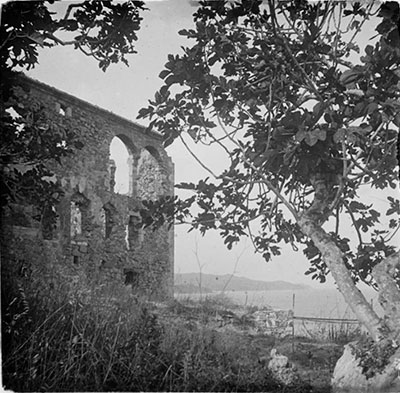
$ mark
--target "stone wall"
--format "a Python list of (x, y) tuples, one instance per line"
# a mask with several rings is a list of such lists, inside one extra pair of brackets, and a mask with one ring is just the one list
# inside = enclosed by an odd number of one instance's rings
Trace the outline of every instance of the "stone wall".
[[(12, 258), (23, 262), (29, 261), (30, 269), (38, 274), (42, 271), (52, 272), (51, 279), (43, 275), (43, 280), (60, 280), (64, 283), (78, 280), (88, 285), (110, 283), (125, 286), (135, 293), (154, 299), (165, 299), (173, 296), (173, 232), (163, 227), (157, 231), (138, 229), (136, 224), (140, 221), (139, 211), (143, 199), (155, 199), (160, 196), (173, 194), (173, 165), (162, 146), (161, 136), (153, 131), (147, 131), (144, 127), (27, 77), (21, 77), (20, 86), (23, 90), (23, 100), (30, 102), (34, 101), (46, 107), (48, 120), (53, 128), (66, 123), (79, 135), (84, 147), (73, 155), (63, 159), (61, 164), (51, 162), (51, 168), (65, 193), (56, 209), (58, 217), (57, 228), (44, 236), (27, 206), (13, 209), (8, 221), (13, 225), (9, 232)], [(120, 138), (129, 152), (129, 191), (125, 196), (114, 191), (115, 168), (110, 159), (110, 144), (114, 137)], [(13, 216), (18, 212), (18, 222)], [(32, 247), (39, 249), (33, 252)]]

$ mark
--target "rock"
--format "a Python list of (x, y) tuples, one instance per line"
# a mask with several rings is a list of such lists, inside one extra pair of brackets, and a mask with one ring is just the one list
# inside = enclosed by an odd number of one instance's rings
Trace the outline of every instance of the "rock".
[(299, 382), (299, 377), (294, 368), (290, 363), (288, 357), (285, 356), (278, 353), (275, 348), (271, 350), (271, 359), (268, 364), (268, 368), (277, 381), (287, 386), (289, 385), (293, 385)]
[(383, 372), (375, 374), (373, 377), (367, 378), (363, 373), (360, 364), (360, 360), (355, 358), (352, 349), (351, 344), (347, 344), (344, 349), (344, 352), (342, 356), (336, 364), (331, 382), (333, 391), (335, 393), (353, 392), (374, 393), (387, 393), (391, 392), (396, 393), (400, 392), (400, 365), (399, 350), (390, 360), (390, 362)]

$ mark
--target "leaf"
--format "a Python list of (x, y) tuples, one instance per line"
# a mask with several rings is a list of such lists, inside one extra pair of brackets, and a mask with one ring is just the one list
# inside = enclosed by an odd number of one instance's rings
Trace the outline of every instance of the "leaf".
[(350, 43), (347, 45), (347, 49), (352, 50), (358, 53), (360, 52), (359, 46), (354, 43)]
[(171, 75), (165, 79), (165, 83), (167, 86), (171, 86), (173, 84), (177, 83), (182, 84), (183, 82), (182, 78), (178, 77), (174, 75)]
[(344, 85), (345, 85), (356, 82), (358, 80), (362, 77), (362, 73), (359, 71), (355, 69), (351, 69), (353, 70), (347, 70), (344, 72), (342, 74), (339, 79), (340, 82)]
[(369, 56), (372, 57), (373, 55), (374, 50), (373, 46), (369, 45), (367, 45), (365, 49), (365, 53)]
[[(310, 132), (305, 133), (305, 142), (310, 146), (314, 146), (319, 140), (323, 141), (326, 140), (326, 136), (327, 136), (326, 130), (318, 129), (314, 130), (313, 130)], [(297, 138), (297, 133), (296, 136)]]
[(319, 140), (324, 141), (326, 140), (327, 133), (326, 130), (320, 129), (319, 129), (315, 131), (316, 135), (317, 135)]
[(379, 109), (379, 107), (377, 103), (373, 102), (369, 104), (368, 103), (367, 110), (367, 114), (370, 114), (374, 112)]
[(389, 225), (389, 229), (390, 228), (392, 229), (397, 227), (398, 223), (398, 221), (394, 219), (390, 219)]
[(361, 115), (365, 115), (366, 113), (367, 108), (369, 104), (367, 103), (369, 102), (362, 101), (364, 102), (359, 102), (355, 107), (354, 109), (355, 113)]
[(313, 133), (309, 133), (311, 132), (307, 133), (306, 134), (305, 141), (309, 146), (313, 146), (317, 143), (319, 139), (318, 136)]
[(329, 113), (325, 113), (324, 115), (324, 119), (327, 123), (331, 123), (332, 122), (332, 118), (330, 114)]
[(196, 128), (190, 128), (187, 132), (191, 138), (195, 141), (197, 140), (198, 129)]
[(369, 208), (366, 205), (357, 201), (352, 201), (349, 205), (350, 210), (353, 212), (357, 212), (361, 210), (366, 210)]
[(172, 72), (169, 70), (164, 70), (160, 72), (159, 77), (159, 78), (164, 79), (165, 79), (165, 77), (169, 75)]
[(33, 32), (30, 36), (29, 34), (29, 39), (30, 39), (41, 46), (43, 46), (45, 40), (45, 36), (37, 32)]
[(358, 20), (355, 20), (351, 23), (350, 28), (352, 30), (357, 29), (359, 27), (360, 23)]
[(317, 269), (312, 267), (310, 268), (303, 274), (308, 275), (309, 275), (315, 272), (316, 272)]
[(318, 102), (313, 108), (313, 114), (318, 118), (320, 117), (324, 108), (324, 103), (320, 102)]
[(305, 133), (304, 129), (302, 129), (296, 133), (295, 138), (298, 142), (300, 142), (304, 140), (306, 136), (306, 131)]
[(262, 255), (266, 262), (269, 262), (271, 259), (271, 254), (268, 252), (264, 252), (266, 253), (262, 253), (264, 254)]

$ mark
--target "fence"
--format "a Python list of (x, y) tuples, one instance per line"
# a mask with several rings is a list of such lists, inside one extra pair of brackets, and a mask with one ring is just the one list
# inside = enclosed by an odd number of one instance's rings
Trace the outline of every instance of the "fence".
[(294, 338), (296, 336), (308, 337), (313, 339), (322, 340), (326, 340), (336, 342), (347, 342), (360, 335), (362, 331), (362, 327), (360, 323), (357, 319), (345, 318), (338, 318), (316, 317), (295, 315), (295, 295), (293, 294), (292, 310), (273, 310), (269, 309), (256, 311), (252, 317), (256, 324), (258, 331), (281, 337), (290, 335)]
[(324, 318), (307, 317), (299, 316), (294, 316), (292, 326), (292, 336), (300, 336), (312, 338), (318, 340), (322, 340), (334, 342), (348, 342), (354, 339), (361, 334), (362, 329), (360, 322), (354, 319)]

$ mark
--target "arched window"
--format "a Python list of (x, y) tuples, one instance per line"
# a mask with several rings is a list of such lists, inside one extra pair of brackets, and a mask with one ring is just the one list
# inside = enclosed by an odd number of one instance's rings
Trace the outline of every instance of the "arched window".
[(110, 187), (111, 191), (119, 194), (126, 195), (131, 194), (132, 186), (132, 155), (125, 143), (117, 136), (112, 139), (110, 146)]

